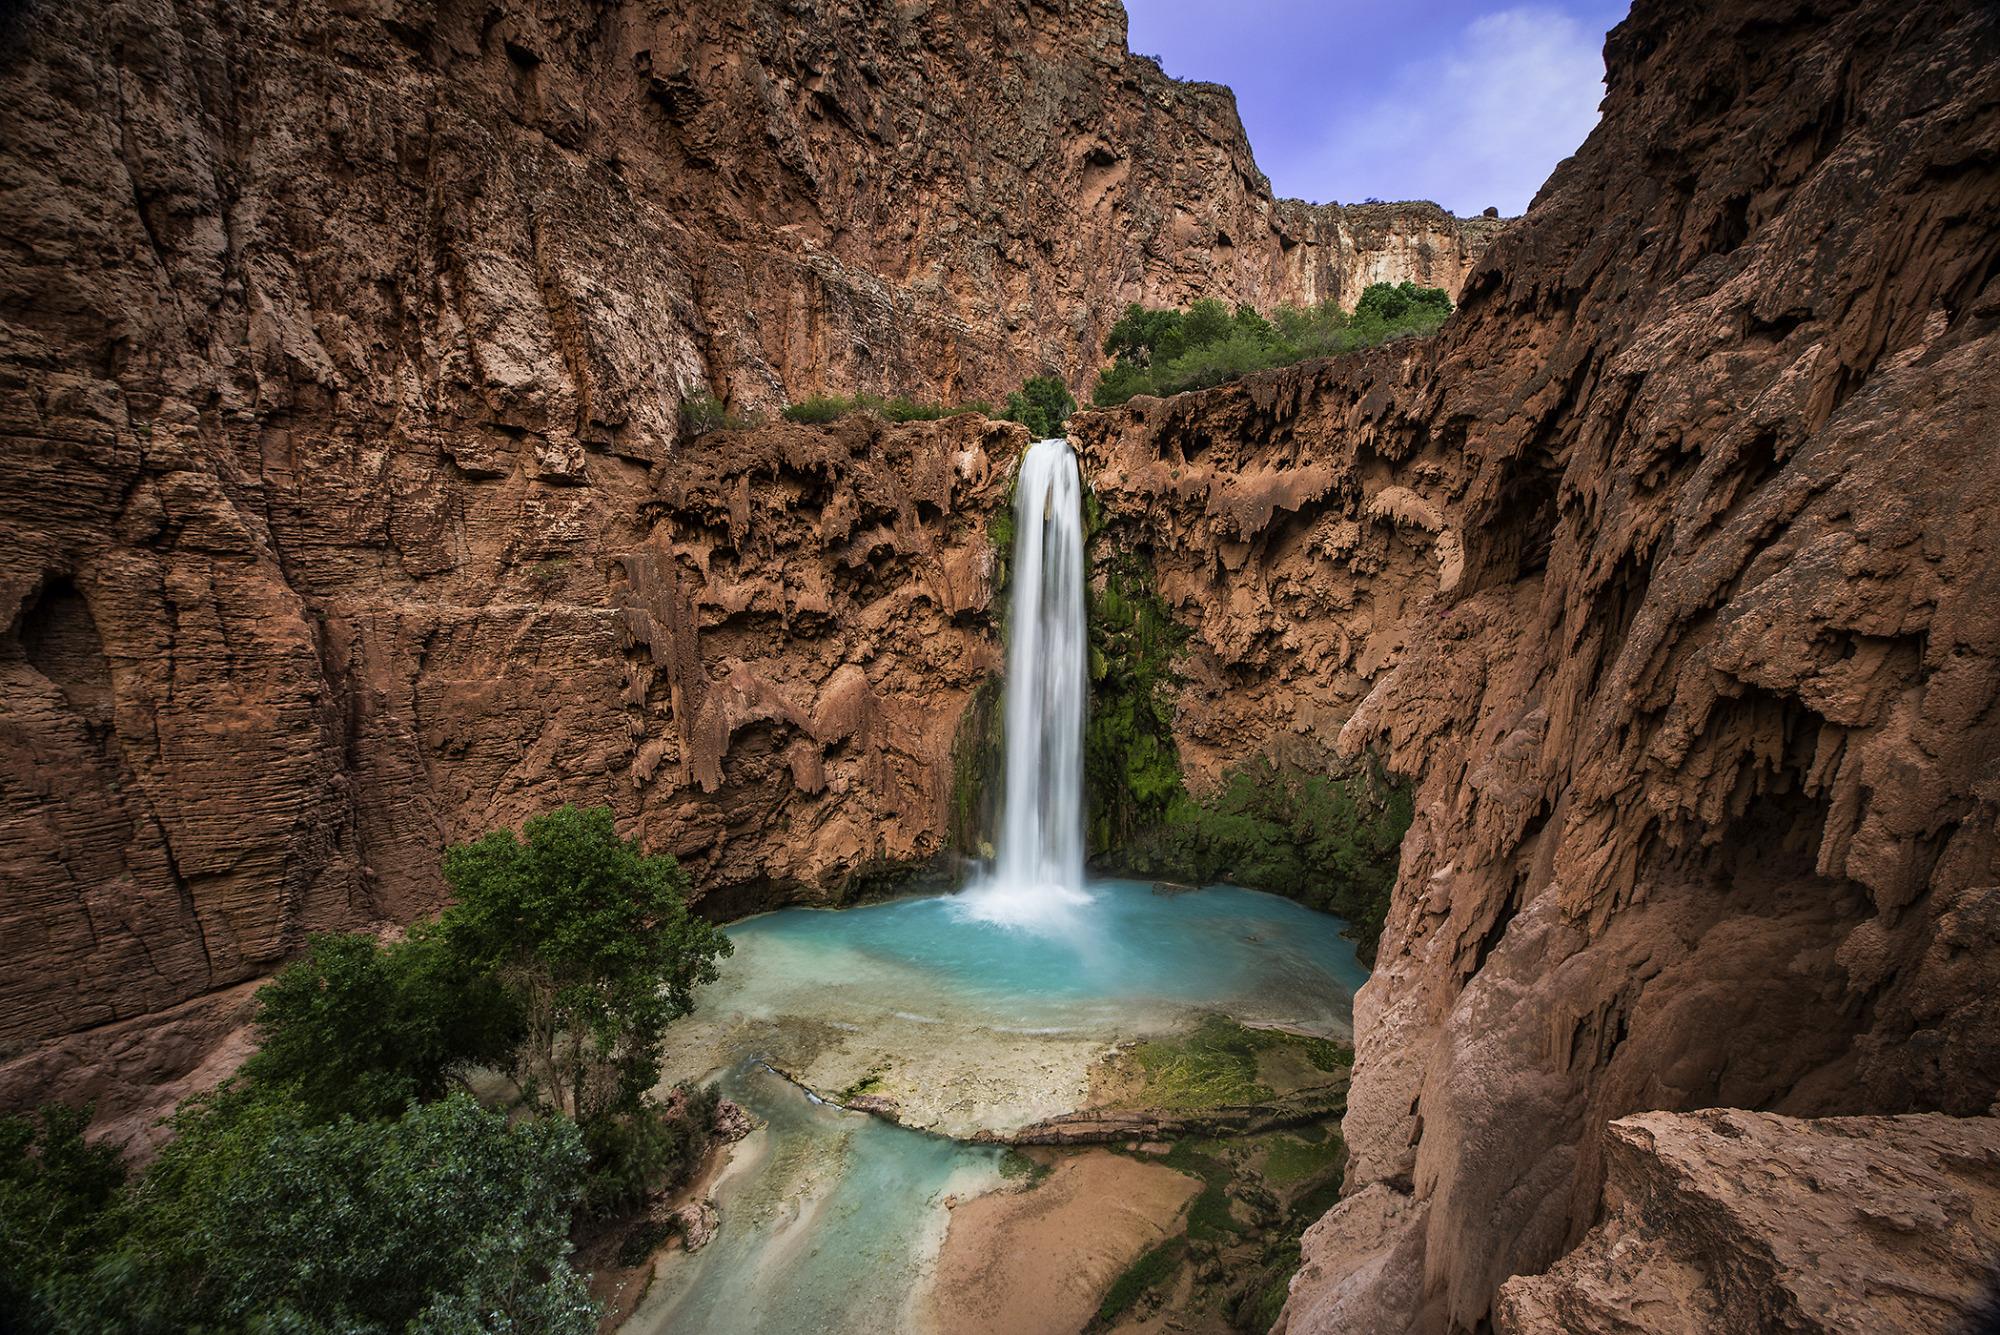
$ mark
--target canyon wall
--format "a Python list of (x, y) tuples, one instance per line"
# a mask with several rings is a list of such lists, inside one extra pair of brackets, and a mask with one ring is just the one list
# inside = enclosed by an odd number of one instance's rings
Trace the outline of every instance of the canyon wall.
[[(1669, 1150), (1605, 1128), (1630, 1113), (1735, 1107), (1812, 1120), (1742, 1152), (1775, 1176), (1844, 1137), (1905, 1182), (1912, 1223), (1864, 1218), (1869, 1194), (1829, 1170), (1814, 1202), (1921, 1272), (1931, 1292), (1897, 1310), (1909, 1329), (1943, 1329), (1969, 1302), (1991, 1201), (1953, 1185), (1954, 1173), (1989, 1183), (1999, 1152), (2000, 953), (2000, 235), (2000, 19), (1988, 5), (1642, 2), (1611, 37), (1604, 122), (1468, 278), (1459, 315), (1432, 341), (1285, 371), (1073, 423), (1118, 539), (1151, 554), (1163, 593), (1195, 632), (1180, 706), (1184, 756), (1196, 778), (1252, 751), (1377, 752), (1420, 785), (1376, 972), (1359, 996), (1346, 1199), (1307, 1236), (1284, 1327), (1300, 1332), (1539, 1330), (1604, 1296), (1620, 1236), (1662, 1237), (1663, 1257), (1733, 1246), (1717, 1211), (1671, 1205)], [(1781, 1198), (1745, 1221), (1772, 1273), (1816, 1264), (1810, 1220)], [(1740, 1274), (1711, 1292), (1725, 1329), (1828, 1329), (1783, 1296), (1742, 1327)], [(1896, 1155), (1932, 1135), (1922, 1113), (1952, 1114), (1955, 1165), (1926, 1174)], [(1501, 1284), (1553, 1264), (1603, 1217), (1609, 1159), (1614, 1230), (1542, 1283)], [(1605, 1328), (1685, 1330), (1669, 1305), (1610, 1313)], [(1930, 1211), (1971, 1232), (1920, 1249)]]
[(937, 6), (465, 4), (125, 0), (103, 6), (10, 5), (0, 23), (0, 186), (12, 244), (0, 268), (0, 1056), (0, 1097), (112, 1095), (183, 1077), (242, 1012), (242, 988), (322, 928), (404, 920), (437, 906), (441, 846), (565, 799), (612, 802), (625, 829), (682, 856), (718, 912), (783, 896), (827, 897), (940, 849), (956, 706), (994, 660), (981, 527), (1023, 433), (967, 417), (929, 426), (689, 437), (679, 404), (706, 387), (751, 410), (818, 388), (997, 398), (1046, 363), (1080, 382), (1123, 301), (1347, 299), (1378, 276), (1456, 285), (1497, 221), (1453, 219), (1428, 204), (1318, 208), (1270, 198), (1225, 89), (1177, 83), (1125, 50), (1123, 11), (1113, 2)]

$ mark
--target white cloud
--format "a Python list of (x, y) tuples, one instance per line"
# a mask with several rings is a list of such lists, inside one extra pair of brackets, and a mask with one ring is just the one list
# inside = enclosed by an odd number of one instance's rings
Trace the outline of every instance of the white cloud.
[(1596, 122), (1602, 91), (1601, 35), (1559, 10), (1525, 5), (1484, 15), (1469, 23), (1443, 52), (1402, 67), (1377, 99), (1335, 116), (1309, 170), (1318, 198), (1429, 198), (1462, 215), (1493, 205), (1509, 216), (1522, 212), (1554, 166), (1579, 146)]

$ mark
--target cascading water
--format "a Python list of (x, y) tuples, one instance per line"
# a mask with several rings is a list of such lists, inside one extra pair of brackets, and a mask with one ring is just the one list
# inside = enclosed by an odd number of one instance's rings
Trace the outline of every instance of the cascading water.
[(1087, 643), (1085, 614), (1081, 485), (1076, 458), (1067, 440), (1058, 438), (1035, 442), (1020, 460), (1015, 506), (1015, 540), (1005, 702), (1005, 782), (997, 858), (991, 876), (962, 896), (968, 912), (990, 921), (1030, 927), (1052, 925), (1089, 897), (1083, 887), (1082, 752)]

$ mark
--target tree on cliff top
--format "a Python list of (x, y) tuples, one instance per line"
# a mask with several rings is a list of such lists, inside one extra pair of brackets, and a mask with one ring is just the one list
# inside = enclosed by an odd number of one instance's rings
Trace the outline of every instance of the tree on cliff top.
[(1061, 379), (1050, 372), (1028, 379), (1020, 391), (1010, 394), (1002, 418), (1022, 423), (1027, 426), (1034, 439), (1047, 439), (1059, 435), (1065, 422), (1077, 410), (1077, 403)]
[(1353, 311), (1344, 311), (1332, 300), (1310, 307), (1282, 306), (1267, 318), (1246, 305), (1231, 311), (1222, 301), (1202, 298), (1183, 310), (1129, 306), (1107, 335), (1102, 350), (1115, 360), (1100, 372), (1092, 396), (1094, 406), (1116, 406), (1139, 394), (1170, 394), (1217, 385), (1251, 372), (1369, 347), (1397, 338), (1429, 334), (1452, 312), (1450, 297), (1443, 289), (1404, 284), (1375, 283), (1364, 289)]

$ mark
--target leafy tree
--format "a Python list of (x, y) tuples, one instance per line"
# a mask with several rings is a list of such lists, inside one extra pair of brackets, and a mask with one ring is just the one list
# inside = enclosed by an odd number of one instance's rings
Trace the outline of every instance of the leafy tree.
[(82, 1135), (90, 1120), (90, 1110), (48, 1104), (33, 1118), (17, 1115), (0, 1117), (0, 1330), (46, 1330), (59, 1324), (54, 1295), (81, 1275), (115, 1232), (108, 1214), (125, 1177), (120, 1155), (113, 1147), (86, 1144)]
[(1398, 322), (1422, 314), (1433, 315), (1440, 322), (1452, 309), (1449, 296), (1443, 289), (1420, 287), (1409, 280), (1398, 284), (1379, 283), (1368, 285), (1357, 301), (1354, 313), (1358, 316), (1374, 316), (1388, 322)]
[(480, 1331), (588, 1335), (597, 1320), (583, 1278), (569, 1266), (569, 1226), (586, 1156), (576, 1124), (558, 1117), (510, 1126), (504, 1114), (484, 1111), (464, 1093), (410, 1108), (396, 1121), (315, 1123), (299, 1103), (227, 1086), (218, 1095), (186, 1105), (174, 1120), (175, 1137), (118, 1210), (123, 1236), (97, 1266), (89, 1284), (68, 1294), (59, 1329), (150, 1332), (235, 1329), (317, 1332)]
[(1002, 418), (1025, 424), (1035, 439), (1048, 439), (1060, 434), (1064, 423), (1077, 409), (1076, 401), (1060, 378), (1050, 372), (1028, 379), (1020, 391), (1010, 394)]
[(1231, 310), (1217, 299), (1198, 299), (1184, 311), (1151, 309), (1131, 304), (1108, 333), (1103, 350), (1115, 360), (1100, 373), (1091, 397), (1096, 406), (1115, 406), (1140, 393), (1170, 394), (1219, 384), (1251, 372), (1376, 345), (1394, 338), (1430, 333), (1452, 310), (1447, 292), (1406, 284), (1377, 284), (1365, 289), (1352, 313), (1330, 301), (1313, 307), (1280, 307), (1268, 319), (1245, 305)]
[(687, 911), (687, 877), (672, 857), (644, 855), (636, 842), (617, 838), (610, 809), (563, 807), (526, 823), (523, 841), (507, 830), (446, 851), (444, 870), (456, 898), (437, 928), (448, 951), (468, 970), (496, 977), (521, 1010), (525, 1029), (516, 1069), (555, 1109), (580, 1120), (635, 1109), (660, 1077), (660, 1047), (667, 1024), (691, 1010), (695, 987), (716, 977), (715, 960), (732, 950), (724, 933)]
[(433, 924), (422, 924), (400, 943), (386, 947), (364, 934), (314, 936), (306, 958), (284, 969), (258, 993), (259, 1050), (245, 1063), (244, 1073), (256, 1083), (288, 1090), (314, 1119), (394, 1117), (411, 1101), (436, 1101), (473, 1066), (504, 1065), (522, 1038), (522, 1016), (514, 998), (491, 975), (482, 975), (451, 954)]
[(1092, 404), (1097, 407), (1111, 407), (1119, 405), (1140, 394), (1155, 394), (1156, 390), (1152, 376), (1143, 366), (1128, 361), (1117, 361), (1100, 373), (1092, 393)]

